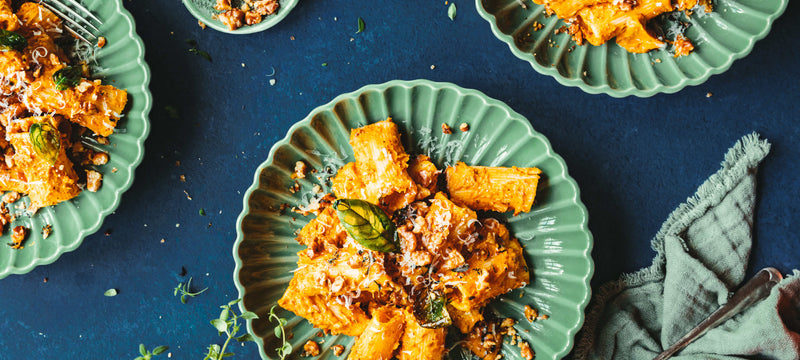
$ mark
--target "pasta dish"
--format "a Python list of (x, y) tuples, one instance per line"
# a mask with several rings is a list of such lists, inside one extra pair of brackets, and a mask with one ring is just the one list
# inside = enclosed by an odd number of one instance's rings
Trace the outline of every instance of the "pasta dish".
[[(27, 194), (30, 200), (30, 211), (74, 198), (84, 189), (98, 191), (103, 174), (90, 168), (108, 163), (108, 154), (100, 150), (99, 144), (108, 144), (107, 136), (112, 134), (127, 102), (127, 92), (89, 78), (88, 64), (82, 63), (73, 64), (58, 43), (72, 39), (65, 34), (61, 19), (49, 10), (34, 2), (23, 2), (15, 12), (9, 0), (0, 0), (0, 145), (4, 161), (0, 161), (0, 190), (9, 192), (3, 198), (3, 205), (17, 200), (20, 194)], [(4, 205), (0, 222), (4, 227), (12, 219)], [(14, 247), (21, 247), (21, 240), (15, 228)], [(97, 47), (103, 47), (106, 39), (100, 38)]]
[(709, 0), (679, 0), (675, 1), (667, 0), (532, 0), (539, 4), (543, 4), (548, 14), (555, 13), (558, 17), (566, 20), (570, 25), (567, 31), (580, 46), (585, 40), (594, 45), (601, 45), (611, 39), (616, 37), (616, 43), (628, 51), (634, 53), (643, 53), (664, 47), (669, 43), (673, 46), (676, 57), (689, 54), (695, 48), (690, 41), (682, 34), (683, 29), (677, 27), (672, 30), (674, 39), (666, 39), (661, 36), (655, 36), (647, 28), (647, 24), (653, 19), (663, 14), (675, 11), (685, 11), (690, 14), (701, 5), (706, 13), (711, 11), (711, 5)]
[[(445, 353), (445, 336), (449, 330), (463, 334), (465, 347), (484, 359), (495, 359), (501, 349), (503, 333), (512, 335), (510, 319), (497, 319), (483, 309), (493, 298), (529, 284), (531, 276), (521, 244), (499, 220), (485, 216), (489, 212), (529, 212), (533, 204), (541, 171), (536, 168), (470, 166), (461, 162), (440, 171), (426, 155), (411, 157), (403, 147), (397, 125), (390, 119), (352, 130), (349, 140), (356, 160), (341, 167), (331, 181), (334, 196), (326, 196), (315, 212), (317, 216), (298, 231), (296, 240), (307, 248), (298, 253), (298, 267), (278, 304), (326, 332), (357, 337), (347, 359), (442, 359)], [(519, 345), (525, 358), (532, 358), (528, 343)], [(305, 354), (313, 356), (316, 344), (309, 340)]]

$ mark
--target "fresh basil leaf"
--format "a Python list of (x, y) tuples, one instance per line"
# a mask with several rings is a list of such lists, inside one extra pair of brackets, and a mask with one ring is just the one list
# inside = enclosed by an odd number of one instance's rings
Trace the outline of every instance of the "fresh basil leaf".
[(457, 10), (455, 3), (451, 3), (448, 9), (448, 17), (452, 20), (454, 20), (456, 16)]
[(0, 29), (0, 51), (4, 51), (15, 50), (20, 51), (24, 50), (27, 45), (27, 41), (25, 37), (15, 32), (6, 30), (4, 29)]
[(63, 91), (70, 88), (77, 86), (81, 82), (82, 70), (81, 66), (67, 66), (60, 69), (54, 73), (52, 77), (58, 91)]
[(366, 248), (374, 251), (385, 252), (396, 252), (400, 250), (399, 244), (395, 238), (396, 229), (393, 223), (383, 210), (377, 206), (368, 202), (356, 199), (338, 199), (332, 204), (342, 225), (350, 236), (360, 244)]
[(422, 292), (420, 296), (414, 300), (413, 313), (420, 326), (427, 328), (439, 328), (451, 325), (452, 321), (446, 308), (447, 304), (447, 298), (438, 291), (428, 290)]
[(29, 137), (35, 153), (52, 165), (54, 165), (58, 157), (60, 149), (60, 134), (57, 129), (47, 122), (33, 123), (29, 130)]

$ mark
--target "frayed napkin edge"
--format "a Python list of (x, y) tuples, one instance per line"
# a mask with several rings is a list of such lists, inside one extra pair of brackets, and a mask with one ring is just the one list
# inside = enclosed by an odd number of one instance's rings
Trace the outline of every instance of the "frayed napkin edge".
[(755, 171), (760, 163), (770, 151), (771, 146), (769, 142), (761, 138), (758, 133), (754, 132), (742, 137), (727, 152), (721, 164), (721, 169), (707, 179), (698, 189), (695, 194), (674, 210), (651, 241), (651, 247), (656, 251), (656, 255), (651, 265), (632, 273), (622, 274), (619, 279), (600, 286), (586, 315), (581, 337), (575, 348), (574, 359), (586, 359), (590, 350), (594, 347), (595, 331), (602, 312), (610, 298), (625, 288), (639, 286), (647, 282), (660, 281), (664, 278), (666, 261), (664, 253), (664, 237), (677, 233), (675, 229), (685, 228), (711, 205), (717, 203), (731, 190), (738, 180), (751, 171)]

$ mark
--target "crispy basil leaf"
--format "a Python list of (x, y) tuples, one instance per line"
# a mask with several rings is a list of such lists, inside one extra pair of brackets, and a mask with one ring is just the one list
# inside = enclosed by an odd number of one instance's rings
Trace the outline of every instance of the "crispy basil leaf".
[(81, 82), (82, 74), (82, 70), (81, 66), (67, 66), (60, 69), (53, 74), (53, 80), (56, 86), (57, 90), (61, 91), (77, 86)]
[(466, 264), (466, 263), (452, 269), (453, 272), (466, 272), (468, 269), (469, 271), (469, 264)]
[(382, 252), (396, 252), (400, 250), (399, 243), (395, 238), (396, 228), (390, 219), (382, 209), (375, 205), (368, 202), (356, 199), (338, 199), (333, 204), (339, 219), (348, 234), (360, 244), (370, 250)]
[(29, 136), (35, 153), (52, 165), (54, 165), (58, 157), (60, 149), (60, 134), (57, 129), (48, 123), (44, 122), (32, 124), (29, 131)]
[(447, 298), (438, 291), (428, 290), (422, 292), (419, 297), (414, 300), (413, 313), (420, 326), (427, 328), (439, 328), (451, 325), (452, 320), (447, 310)]
[(15, 32), (6, 30), (4, 29), (0, 29), (0, 51), (4, 51), (15, 50), (20, 51), (24, 50), (27, 45), (27, 40), (21, 35)]

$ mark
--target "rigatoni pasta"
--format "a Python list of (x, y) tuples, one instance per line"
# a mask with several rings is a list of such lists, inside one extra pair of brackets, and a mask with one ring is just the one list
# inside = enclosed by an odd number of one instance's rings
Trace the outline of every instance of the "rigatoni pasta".
[[(516, 214), (531, 210), (540, 173), (536, 168), (475, 167), (460, 163), (445, 170), (447, 185), (442, 184), (441, 172), (426, 155), (411, 157), (402, 146), (397, 126), (390, 119), (352, 130), (350, 141), (356, 160), (341, 167), (332, 182), (335, 201), (317, 211), (317, 216), (298, 232), (297, 241), (307, 247), (298, 253), (298, 267), (278, 305), (307, 319), (313, 326), (334, 334), (343, 334), (357, 337), (349, 356), (349, 360), (378, 359), (440, 360), (445, 354), (445, 338), (449, 328), (473, 338), (483, 336), (476, 333), (498, 324), (482, 310), (494, 297), (529, 284), (530, 275), (520, 242), (512, 237), (507, 227), (495, 218), (481, 218), (475, 210), (512, 211)], [(475, 353), (497, 353), (496, 344)]]

